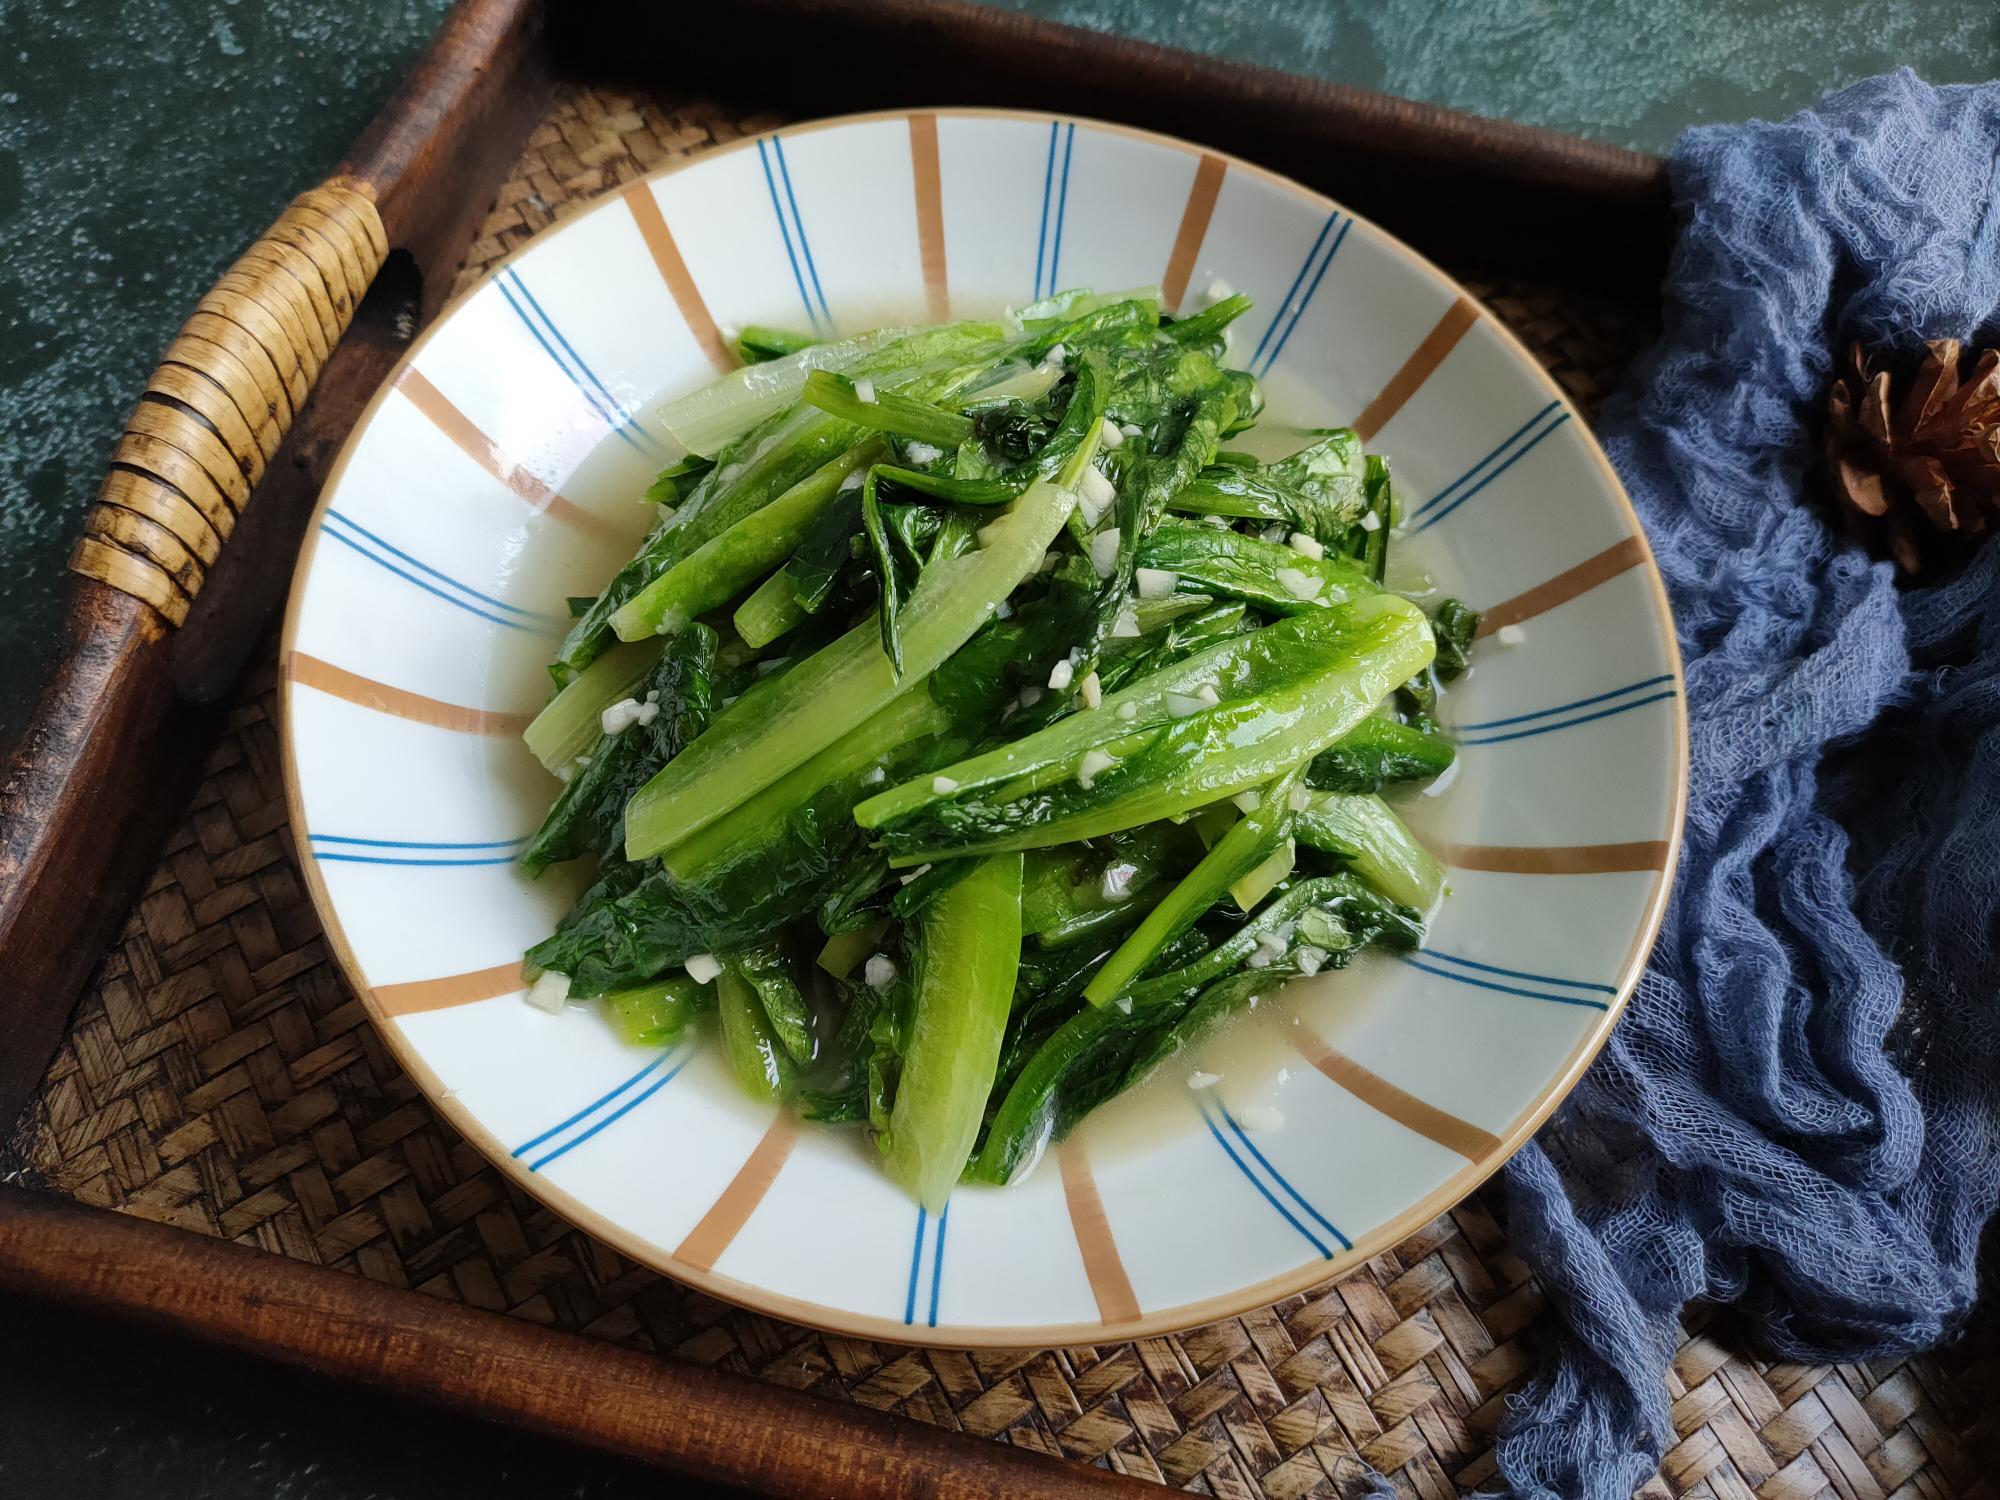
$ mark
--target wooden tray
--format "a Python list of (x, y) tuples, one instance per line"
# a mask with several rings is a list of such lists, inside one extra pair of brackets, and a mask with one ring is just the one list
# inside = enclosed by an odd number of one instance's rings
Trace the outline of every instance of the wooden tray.
[[(960, 6), (844, 0), (749, 0), (695, 23), (637, 3), (565, 7), (548, 28), (523, 0), (468, 0), (326, 190), (306, 195), (206, 301), (135, 416), (84, 549), (69, 647), (0, 793), (0, 1122), (20, 1115), (1, 1169), (51, 1191), (0, 1190), (0, 1281), (776, 1494), (1068, 1495), (1127, 1489), (1123, 1474), (1207, 1493), (1275, 1497), (1348, 1490), (1370, 1463), (1406, 1492), (1440, 1497), (1486, 1482), (1505, 1393), (1529, 1372), (1542, 1301), (1495, 1225), (1496, 1198), (1465, 1203), (1342, 1283), (1200, 1331), (1118, 1347), (1011, 1354), (920, 1352), (814, 1333), (730, 1308), (639, 1270), (516, 1193), (438, 1119), (390, 1059), (327, 957), (299, 879), (278, 785), (270, 624), (321, 477), (383, 371), (452, 292), (549, 223), (646, 170), (732, 137), (819, 112), (938, 101), (897, 81), (953, 78), (953, 100), (1062, 107), (1185, 132), (1184, 99), (1213, 101), (1202, 136), (1325, 188), (1464, 273), (1588, 408), (1646, 337), (1669, 232), (1660, 163), (1647, 157)], [(1723, 1326), (1695, 1317), (1668, 1382), (1680, 1439), (1648, 1494), (1979, 1494), (1976, 1414), (2000, 1404), (2000, 1369), (1971, 1342), (1942, 1358), (1820, 1370), (1767, 1365), (1735, 1353)], [(289, 344), (304, 390), (256, 390), (255, 349), (210, 356), (239, 333)], [(699, 61), (751, 54), (763, 98), (718, 102)], [(182, 514), (206, 468), (240, 458), (199, 523)], [(1484, 265), (1462, 253), (1465, 224), (1480, 223)], [(217, 397), (227, 402), (185, 434), (172, 426)]]

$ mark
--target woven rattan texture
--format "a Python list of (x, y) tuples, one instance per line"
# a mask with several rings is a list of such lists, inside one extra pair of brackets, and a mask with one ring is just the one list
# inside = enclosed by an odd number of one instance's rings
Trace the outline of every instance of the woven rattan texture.
[[(1491, 1193), (1470, 1200), (1339, 1284), (1183, 1335), (1118, 1346), (1012, 1354), (918, 1351), (811, 1332), (726, 1306), (639, 1269), (520, 1194), (436, 1117), (392, 1060), (332, 963), (299, 876), (280, 786), (275, 672), (267, 667), (248, 683), (202, 785), (82, 1004), (15, 1148), (30, 1176), (73, 1196), (440, 1296), (1119, 1469), (1199, 1493), (1271, 1500), (1351, 1491), (1365, 1459), (1411, 1496), (1451, 1497), (1491, 1477), (1490, 1441), (1510, 1387), (1528, 1375), (1544, 1301), (1496, 1227)], [(2000, 1360), (1990, 1337), (1924, 1359), (1821, 1369), (1762, 1363), (1736, 1349), (1723, 1325), (1693, 1320), (1669, 1388), (1679, 1438), (1646, 1496), (1996, 1496), (1981, 1449), (2000, 1410)], [(481, 231), (467, 278), (595, 195), (641, 172), (774, 121), (692, 104), (650, 105), (586, 89), (562, 97)], [(1628, 315), (1528, 289), (1479, 288), (1587, 405), (1645, 337)]]

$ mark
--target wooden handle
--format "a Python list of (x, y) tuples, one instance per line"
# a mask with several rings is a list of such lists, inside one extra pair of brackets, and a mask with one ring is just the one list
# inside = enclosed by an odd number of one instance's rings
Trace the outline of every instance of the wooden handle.
[(71, 561), (72, 570), (140, 599), (175, 626), (180, 626), (244, 507), (347, 328), (389, 249), (371, 185), (336, 176), (297, 197), (203, 297), (168, 349), (129, 418)]
[(383, 1286), (365, 1279), (52, 1197), (0, 1186), (0, 1288), (79, 1305), (319, 1372), (348, 1378), (767, 1495), (846, 1500), (1091, 1500), (1161, 1494), (1153, 1485), (1020, 1448), (966, 1436), (859, 1406), (835, 1404), (776, 1385), (555, 1332), (525, 1321)]

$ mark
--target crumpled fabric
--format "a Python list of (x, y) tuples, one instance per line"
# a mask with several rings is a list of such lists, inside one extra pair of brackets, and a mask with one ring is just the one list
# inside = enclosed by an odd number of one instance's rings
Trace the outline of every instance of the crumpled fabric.
[(1953, 581), (1910, 589), (1839, 534), (1813, 495), (1815, 433), (1837, 354), (1851, 339), (1907, 350), (1932, 337), (1993, 338), (2000, 299), (2000, 85), (1931, 88), (1906, 71), (1862, 83), (1787, 121), (1690, 130), (1670, 164), (1683, 230), (1667, 279), (1664, 336), (1603, 411), (1599, 432), (1636, 505), (1669, 590), (1686, 671), (1693, 779), (1679, 874), (1655, 953), (1610, 1043), (1561, 1110), (1507, 1169), (1508, 1237), (1551, 1296), (1557, 1332), (1536, 1376), (1512, 1403), (1497, 1448), (1500, 1481), (1516, 1495), (1626, 1500), (1674, 1441), (1662, 1384), (1683, 1306), (1696, 1298), (1734, 1305), (1770, 1354), (1812, 1363), (1921, 1350), (1948, 1338), (1974, 1302), (1976, 1247), (2000, 1186), (2000, 553), (1996, 542)]

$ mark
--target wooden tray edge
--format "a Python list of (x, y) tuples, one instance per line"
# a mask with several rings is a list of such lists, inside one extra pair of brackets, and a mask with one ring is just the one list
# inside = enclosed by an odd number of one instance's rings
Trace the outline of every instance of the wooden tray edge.
[(349, 1379), (455, 1410), (776, 1496), (813, 1495), (849, 1500), (979, 1500), (1001, 1494), (1033, 1500), (1158, 1494), (1157, 1488), (1123, 1476), (723, 1372), (589, 1341), (513, 1318), (386, 1287), (365, 1279), (21, 1188), (0, 1187), (0, 1289), (73, 1305), (322, 1374)]
[(1671, 244), (1672, 213), (1665, 160), (1615, 145), (1048, 21), (1022, 12), (958, 0), (739, 0), (693, 13), (640, 0), (603, 0), (550, 10), (550, 54), (564, 70), (726, 94), (733, 72), (716, 60), (755, 56), (757, 87), (811, 115), (943, 105), (1007, 105), (1149, 128), (1223, 149), (1319, 189), (1438, 260), (1466, 268), (1563, 279), (1576, 286), (1644, 299), (1655, 293)]

